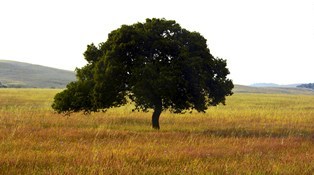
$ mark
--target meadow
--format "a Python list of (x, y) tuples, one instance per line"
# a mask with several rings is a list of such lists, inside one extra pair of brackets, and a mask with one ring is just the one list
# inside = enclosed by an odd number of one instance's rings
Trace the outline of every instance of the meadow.
[(54, 96), (60, 89), (0, 89), (0, 174), (157, 174), (272, 174), (314, 174), (314, 95), (306, 94), (292, 94), (236, 93), (227, 99), (227, 106), (212, 107), (205, 113), (172, 114), (168, 112), (163, 112), (160, 119), (161, 129), (158, 131), (151, 129), (151, 113), (132, 112), (132, 105), (109, 110), (105, 113), (95, 113), (88, 115), (77, 113), (67, 116), (54, 113), (50, 107)]

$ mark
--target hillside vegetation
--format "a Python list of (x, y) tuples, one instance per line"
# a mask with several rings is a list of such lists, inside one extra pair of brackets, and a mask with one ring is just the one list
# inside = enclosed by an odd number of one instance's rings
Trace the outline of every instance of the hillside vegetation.
[(70, 82), (75, 80), (75, 76), (74, 72), (58, 69), (37, 65), (19, 62), (13, 61), (4, 60), (0, 60), (0, 81), (2, 86), (24, 88), (63, 88)]
[(310, 83), (306, 84), (302, 84), (296, 87), (302, 88), (306, 88), (314, 90), (314, 83)]
[(179, 115), (163, 112), (161, 117), (162, 131), (152, 130), (150, 125), (151, 113), (131, 112), (133, 105), (111, 109), (104, 113), (97, 113), (86, 116), (81, 113), (77, 113), (70, 116), (64, 116), (54, 113), (50, 107), (54, 95), (61, 90), (43, 89), (0, 89), (0, 174), (312, 174), (314, 170), (314, 143), (313, 139), (314, 127), (314, 95), (263, 93), (236, 93), (227, 99), (226, 106), (211, 107), (206, 113), (188, 113)]

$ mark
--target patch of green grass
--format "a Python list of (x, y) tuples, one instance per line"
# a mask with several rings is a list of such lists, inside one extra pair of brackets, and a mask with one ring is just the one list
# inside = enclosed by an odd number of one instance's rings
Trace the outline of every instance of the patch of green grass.
[(284, 94), (235, 94), (227, 99), (227, 105), (209, 108), (206, 113), (189, 113), (180, 115), (163, 112), (160, 119), (161, 131), (151, 130), (151, 113), (131, 112), (132, 105), (109, 110), (105, 113), (95, 113), (86, 116), (80, 113), (64, 116), (54, 113), (50, 107), (54, 95), (61, 90), (37, 89), (0, 89), (0, 174), (311, 174), (314, 170), (314, 144), (313, 140), (314, 124), (314, 96), (310, 95)]

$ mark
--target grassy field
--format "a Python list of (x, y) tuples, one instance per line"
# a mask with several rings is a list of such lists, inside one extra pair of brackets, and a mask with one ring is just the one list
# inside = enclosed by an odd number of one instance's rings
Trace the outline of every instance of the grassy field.
[(278, 174), (314, 174), (314, 95), (282, 94), (263, 94), (237, 93), (228, 99), (226, 106), (211, 107), (205, 114), (197, 113), (179, 115), (163, 112), (160, 120), (161, 130), (157, 131), (150, 129), (151, 113), (145, 113), (131, 112), (132, 105), (117, 109), (112, 109), (105, 113), (98, 113), (85, 116), (81, 113), (72, 115), (68, 117), (56, 114), (50, 108), (53, 97), (60, 90), (28, 89), (0, 89), (0, 174), (157, 174)]

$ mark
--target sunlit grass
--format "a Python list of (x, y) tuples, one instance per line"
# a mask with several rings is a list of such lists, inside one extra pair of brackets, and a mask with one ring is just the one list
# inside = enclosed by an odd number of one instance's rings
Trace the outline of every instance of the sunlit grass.
[(314, 127), (314, 96), (309, 95), (243, 94), (235, 94), (227, 100), (227, 105), (210, 108), (206, 113), (189, 113), (178, 115), (167, 112), (162, 113), (160, 121), (161, 131), (151, 130), (151, 113), (131, 112), (133, 105), (115, 109), (111, 109), (105, 113), (98, 113), (85, 116), (79, 113), (68, 116), (64, 116), (54, 113), (50, 107), (54, 95), (61, 90), (27, 89), (0, 89), (0, 174), (310, 174), (314, 172), (314, 147), (313, 143)]

